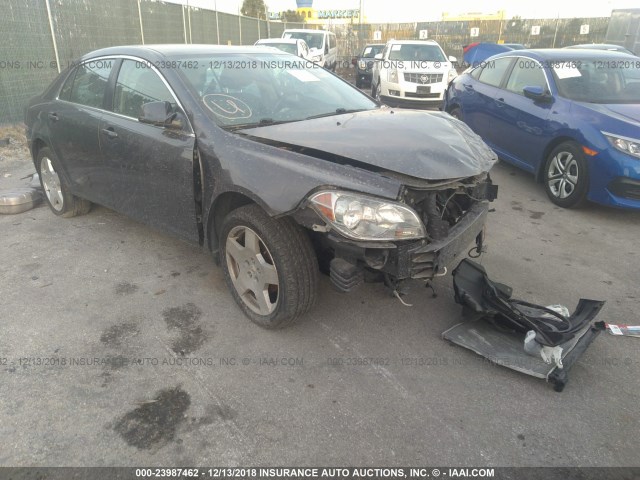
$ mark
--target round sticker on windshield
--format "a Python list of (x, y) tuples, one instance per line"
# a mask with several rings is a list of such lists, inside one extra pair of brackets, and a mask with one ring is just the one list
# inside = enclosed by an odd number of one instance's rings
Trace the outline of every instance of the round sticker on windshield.
[(245, 102), (235, 97), (222, 94), (208, 94), (203, 97), (204, 104), (216, 115), (229, 119), (244, 119), (252, 117), (252, 110)]

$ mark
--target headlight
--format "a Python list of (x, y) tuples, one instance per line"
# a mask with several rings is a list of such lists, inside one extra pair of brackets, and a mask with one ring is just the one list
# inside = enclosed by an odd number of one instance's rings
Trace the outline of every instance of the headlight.
[(390, 69), (388, 75), (388, 81), (392, 83), (398, 83), (398, 74), (397, 69)]
[(450, 69), (448, 75), (448, 79), (447, 83), (451, 82), (457, 75), (457, 71), (454, 69)]
[(630, 138), (626, 137), (617, 136), (610, 134), (606, 132), (602, 132), (612, 146), (618, 150), (622, 152), (633, 156), (640, 159), (640, 140)]
[(322, 60), (322, 56), (313, 56), (311, 59), (312, 62), (320, 62)]
[(395, 202), (391, 202), (364, 195), (349, 192), (331, 191), (323, 191), (313, 195), (310, 199), (313, 208), (338, 231), (347, 237), (358, 240), (382, 240), (386, 241), (423, 238), (426, 234), (423, 224), (414, 211), (406, 206)]
[(366, 68), (366, 62), (364, 60), (360, 60), (358, 63), (358, 66), (360, 70), (365, 70)]

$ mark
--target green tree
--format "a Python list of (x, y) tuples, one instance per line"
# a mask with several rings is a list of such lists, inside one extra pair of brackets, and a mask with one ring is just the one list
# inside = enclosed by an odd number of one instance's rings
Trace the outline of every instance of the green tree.
[(266, 6), (263, 0), (244, 0), (241, 9), (241, 14), (247, 16), (262, 19), (266, 19)]
[(304, 17), (298, 12), (294, 10), (288, 10), (281, 13), (281, 20), (288, 22), (304, 22)]

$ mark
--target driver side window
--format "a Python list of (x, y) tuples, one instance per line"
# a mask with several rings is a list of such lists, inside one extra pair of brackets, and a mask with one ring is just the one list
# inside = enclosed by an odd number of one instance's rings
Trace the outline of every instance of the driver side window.
[(113, 104), (113, 112), (138, 119), (142, 105), (149, 102), (164, 101), (168, 102), (175, 106), (175, 100), (171, 93), (157, 73), (148, 65), (134, 60), (133, 60), (124, 60), (119, 72), (114, 95)]
[(512, 92), (522, 95), (524, 87), (529, 86), (536, 86), (547, 90), (547, 85), (544, 73), (540, 64), (530, 59), (525, 59), (519, 58), (511, 73), (508, 81), (506, 85), (506, 89)]

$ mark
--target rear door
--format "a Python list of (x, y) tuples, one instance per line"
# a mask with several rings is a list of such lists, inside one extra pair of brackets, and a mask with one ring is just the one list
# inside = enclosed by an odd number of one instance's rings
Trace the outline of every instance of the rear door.
[(116, 61), (112, 59), (95, 59), (81, 64), (69, 75), (58, 97), (49, 111), (47, 120), (51, 134), (50, 139), (51, 146), (62, 165), (63, 174), (67, 176), (71, 190), (78, 195), (98, 203), (103, 203), (103, 198), (99, 195), (102, 163), (100, 147), (99, 128), (104, 109), (105, 97), (110, 76)]
[(183, 113), (183, 130), (177, 130), (138, 122), (140, 110), (143, 104), (156, 101), (169, 101), (175, 110), (182, 113), (178, 100), (158, 71), (148, 64), (129, 59), (124, 59), (119, 70), (112, 97), (111, 113), (106, 111), (99, 128), (109, 194), (108, 206), (131, 217), (190, 241), (198, 242), (198, 235), (194, 194), (194, 158), (195, 137)]

